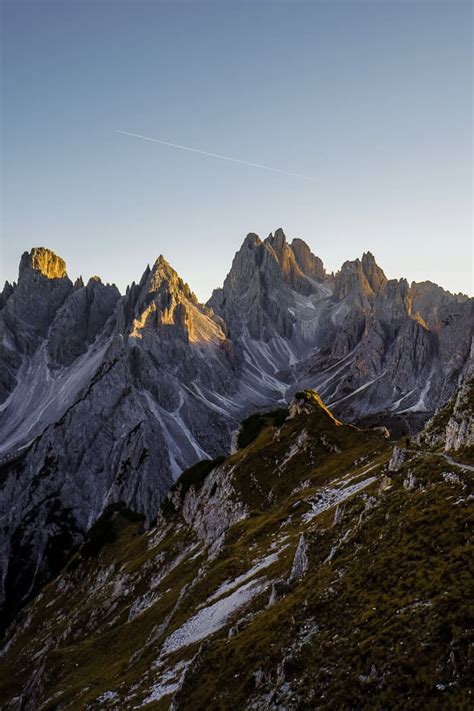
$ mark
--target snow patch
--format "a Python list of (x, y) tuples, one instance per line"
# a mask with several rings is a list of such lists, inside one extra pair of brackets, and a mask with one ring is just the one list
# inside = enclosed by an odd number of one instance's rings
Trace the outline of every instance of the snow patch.
[(321, 513), (343, 501), (359, 491), (367, 487), (376, 480), (376, 476), (372, 476), (355, 484), (347, 486), (343, 489), (337, 488), (327, 488), (322, 490), (316, 499), (308, 501), (311, 506), (311, 510), (303, 515), (303, 519), (306, 523), (312, 520)]
[(159, 700), (163, 697), (175, 693), (179, 688), (183, 677), (190, 662), (180, 661), (176, 666), (169, 670), (163, 672), (159, 681), (152, 686), (149, 696), (145, 698), (141, 705), (143, 706)]
[(262, 570), (270, 566), (278, 560), (282, 549), (279, 552), (271, 554), (259, 561), (250, 569), (236, 578), (232, 581), (226, 581), (220, 585), (220, 587), (208, 598), (207, 602), (210, 602), (233, 590)]
[(163, 654), (169, 654), (185, 646), (190, 645), (207, 637), (219, 630), (225, 625), (231, 616), (246, 604), (264, 588), (263, 579), (257, 579), (246, 584), (236, 590), (230, 595), (199, 611), (165, 640), (162, 650)]
[(291, 446), (282, 462), (281, 463), (278, 468), (281, 469), (299, 452), (308, 438), (307, 430), (303, 430), (298, 436), (295, 442)]

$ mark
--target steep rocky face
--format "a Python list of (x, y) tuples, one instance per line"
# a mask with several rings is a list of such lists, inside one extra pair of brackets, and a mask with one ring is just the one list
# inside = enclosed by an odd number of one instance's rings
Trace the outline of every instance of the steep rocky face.
[[(17, 386), (0, 414), (4, 452), (1, 473), (0, 519), (1, 523), (0, 550), (3, 616), (6, 621), (55, 572), (70, 550), (80, 541), (108, 503), (123, 500), (151, 520), (175, 478), (195, 461), (224, 451), (235, 423), (231, 402), (225, 411), (219, 403), (222, 392), (226, 395), (237, 388), (231, 352), (219, 318), (201, 304), (162, 257), (121, 300), (116, 289), (92, 278), (86, 286), (78, 285), (56, 311), (43, 342), (32, 355), (23, 359)], [(29, 441), (40, 433), (18, 456), (10, 456), (14, 447)]]
[(263, 242), (255, 235), (249, 235), (238, 253), (222, 289), (215, 291), (209, 303), (224, 320), (236, 351), (250, 369), (255, 366), (265, 373), (267, 391), (257, 386), (261, 399), (286, 398), (300, 386), (317, 387), (333, 407), (354, 418), (382, 411), (424, 413), (426, 418), (454, 392), (468, 361), (473, 331), (473, 301), (462, 295), (455, 296), (430, 283), (408, 285), (405, 279), (388, 280), (370, 252), (363, 255), (361, 260), (348, 261), (334, 277), (325, 275), (323, 268), (304, 243), (294, 240), (289, 246), (282, 231), (278, 231)]
[(119, 709), (146, 706), (178, 709), (203, 708), (311, 708), (322, 705), (336, 709), (385, 708), (395, 700), (405, 708), (469, 708), (473, 662), (469, 655), (470, 579), (466, 563), (470, 532), (472, 476), (465, 466), (412, 446), (389, 468), (392, 449), (382, 435), (348, 426), (334, 417), (315, 392), (301, 392), (289, 409), (254, 415), (241, 424), (238, 449), (231, 456), (193, 466), (176, 481), (161, 508), (156, 525), (146, 530), (140, 517), (119, 504), (108, 508), (88, 533), (87, 539), (57, 577), (21, 613), (8, 632), (0, 654), (0, 703), (3, 708), (42, 709), (55, 704), (62, 709), (89, 708)]
[(335, 282), (334, 297), (336, 301), (341, 301), (350, 295), (356, 304), (363, 307), (369, 303), (370, 299), (388, 282), (382, 270), (378, 267), (372, 254), (369, 252), (363, 255), (362, 260), (348, 261), (344, 263), (340, 271), (336, 276)]
[(18, 284), (2, 311), (3, 327), (12, 336), (14, 345), (22, 353), (31, 355), (44, 337), (57, 311), (74, 288), (67, 274), (64, 261), (52, 252), (42, 248), (35, 248), (29, 254), (24, 252), (20, 263)]
[(307, 244), (302, 239), (294, 238), (291, 243), (291, 249), (298, 264), (303, 274), (309, 277), (320, 280), (324, 280), (327, 276), (321, 259), (313, 254)]
[(324, 268), (321, 260), (311, 254), (308, 246), (300, 240), (296, 243), (296, 253), (293, 248), (293, 244), (290, 246), (282, 229), (277, 229), (274, 235), (270, 234), (264, 243), (268, 250), (276, 256), (284, 281), (295, 291), (304, 295), (309, 295), (315, 291), (314, 285), (308, 277), (316, 277), (315, 270), (321, 278), (324, 278)]
[(24, 271), (33, 270), (41, 274), (49, 279), (62, 279), (67, 277), (66, 265), (63, 259), (50, 250), (42, 247), (36, 247), (31, 250), (30, 253), (26, 252), (22, 255), (20, 266), (20, 279)]
[(418, 441), (422, 446), (426, 446), (447, 452), (453, 451), (464, 457), (471, 457), (474, 450), (474, 420), (473, 416), (474, 404), (474, 344), (470, 356), (470, 362), (464, 374), (458, 390), (448, 402), (440, 408), (428, 422), (418, 437)]
[(4, 401), (15, 387), (17, 372), (24, 356), (31, 356), (46, 336), (49, 327), (57, 311), (63, 304), (73, 287), (67, 275), (63, 260), (49, 250), (36, 248), (29, 253), (23, 254), (20, 264), (18, 284), (13, 287), (6, 284), (1, 299), (3, 305), (0, 311), (0, 402)]
[(241, 383), (237, 398), (238, 402), (251, 402), (254, 409), (262, 402), (285, 400), (285, 394), (298, 377), (292, 368), (311, 354), (319, 346), (319, 322), (333, 287), (333, 278), (316, 279), (313, 272), (318, 270), (318, 260), (301, 242), (294, 252), (281, 229), (262, 242), (257, 235), (249, 234), (234, 258), (232, 266), (222, 288), (215, 290), (208, 304), (223, 320), (241, 370)]
[(290, 247), (282, 230), (278, 230), (262, 242), (256, 234), (249, 234), (234, 258), (232, 267), (224, 282), (223, 288), (215, 290), (208, 304), (225, 320), (231, 339), (247, 334), (250, 338), (267, 342), (276, 336), (290, 340), (299, 338), (294, 325), (304, 316), (301, 312), (306, 308), (312, 310), (314, 301), (331, 294), (331, 284), (324, 284), (325, 273), (322, 263), (301, 240), (294, 240)]
[(50, 364), (54, 366), (70, 366), (80, 355), (84, 354), (96, 339), (103, 331), (106, 323), (114, 312), (120, 294), (115, 285), (103, 285), (99, 277), (92, 277), (86, 286), (82, 285), (75, 286), (73, 292), (56, 315), (50, 329), (47, 347)]
[(474, 373), (471, 372), (470, 376), (463, 384), (458, 393), (455, 401), (452, 414), (446, 426), (446, 432), (445, 451), (463, 452), (472, 451), (474, 448), (474, 419), (473, 415), (474, 403)]
[[(276, 253), (255, 234), (249, 234), (234, 258), (231, 270), (221, 290), (216, 290), (209, 301), (209, 306), (224, 319), (229, 328), (229, 334), (232, 339), (246, 332), (252, 337), (267, 341), (275, 332), (280, 335), (291, 336), (292, 320), (288, 310), (289, 291), (281, 284), (282, 280), (281, 270)], [(277, 296), (282, 296), (283, 303), (279, 302)]]
[(427, 298), (421, 303), (419, 285), (413, 284), (410, 288), (405, 280), (386, 280), (370, 255), (357, 264), (346, 265), (336, 279), (334, 296), (326, 301), (318, 322), (319, 351), (310, 360), (306, 380), (299, 375), (300, 381), (310, 386), (318, 387), (334, 408), (343, 407), (347, 417), (389, 410), (395, 412), (424, 412), (428, 414), (453, 393), (468, 362), (473, 332), (473, 301), (461, 295), (454, 296), (435, 286), (431, 305)]
[(132, 322), (124, 325), (129, 331), (129, 336), (138, 339), (152, 339), (157, 336), (160, 341), (181, 340), (185, 343), (203, 346), (211, 344), (222, 345), (226, 340), (221, 319), (215, 317), (211, 309), (198, 303), (197, 298), (161, 255), (151, 270), (144, 273), (139, 290), (124, 305), (124, 312), (133, 312)]
[(115, 286), (103, 285), (98, 279), (91, 279), (86, 287), (80, 282), (74, 286), (67, 275), (65, 262), (52, 252), (41, 248), (36, 248), (21, 257), (18, 284), (12, 289), (0, 314), (0, 393), (3, 397), (3, 405), (0, 409), (0, 452), (7, 452), (40, 434), (47, 425), (58, 420), (73, 402), (83, 387), (88, 384), (105, 351), (108, 335), (106, 324), (113, 315), (120, 295)]
[(0, 311), (3, 309), (9, 297), (13, 294), (14, 288), (15, 285), (10, 284), (7, 280), (4, 285), (4, 287), (0, 295)]

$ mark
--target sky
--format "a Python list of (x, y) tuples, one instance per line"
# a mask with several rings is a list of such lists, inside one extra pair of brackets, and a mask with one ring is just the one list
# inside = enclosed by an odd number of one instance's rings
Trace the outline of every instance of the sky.
[[(47, 246), (66, 260), (70, 277), (99, 275), (122, 290), (162, 253), (203, 301), (221, 285), (247, 232), (256, 232), (263, 238), (281, 226), (289, 239), (302, 237), (331, 271), (371, 250), (389, 278), (434, 281), (454, 292), (473, 292), (472, 227), (472, 5), (462, 0), (278, 1), (163, 2), (144, 0), (63, 0), (59, 2), (2, 0), (1, 225), (0, 279), (16, 280), (20, 254), (34, 246)], [(118, 133), (124, 131), (244, 161), (238, 163)], [(276, 168), (280, 173), (245, 164), (249, 162)]]

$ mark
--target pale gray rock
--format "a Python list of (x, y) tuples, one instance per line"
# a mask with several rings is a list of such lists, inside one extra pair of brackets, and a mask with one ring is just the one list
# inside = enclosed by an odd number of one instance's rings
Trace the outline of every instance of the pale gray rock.
[(80, 286), (77, 281), (73, 292), (56, 315), (50, 329), (48, 341), (48, 353), (52, 367), (68, 366), (72, 364), (76, 358), (86, 352), (88, 348), (102, 332), (107, 321), (114, 313), (120, 294), (115, 285), (103, 285), (99, 277), (92, 277), (86, 286)]
[(0, 550), (2, 594), (9, 615), (50, 577), (110, 502), (125, 501), (130, 508), (144, 513), (149, 521), (156, 516), (160, 504), (174, 480), (195, 461), (225, 452), (237, 420), (219, 405), (220, 393), (229, 394), (237, 387), (232, 360), (221, 320), (207, 307), (202, 305), (162, 257), (145, 273), (141, 282), (119, 301), (115, 287), (104, 286), (95, 278), (86, 287), (68, 288), (68, 299), (56, 309), (42, 346), (25, 361), (21, 380), (0, 415), (1, 445), (13, 440), (19, 445), (41, 433), (18, 457), (11, 458), (4, 449), (0, 496)]
[(303, 577), (306, 574), (308, 567), (307, 544), (303, 533), (301, 534), (295, 554), (289, 579), (290, 582)]
[(208, 303), (225, 321), (231, 338), (247, 333), (252, 338), (268, 341), (274, 333), (287, 337), (291, 336), (293, 320), (288, 310), (291, 300), (291, 293), (283, 278), (277, 254), (272, 246), (273, 240), (262, 242), (256, 234), (249, 234), (234, 258), (231, 270), (225, 281), (222, 290), (216, 290)]
[(324, 280), (327, 276), (321, 259), (313, 254), (307, 244), (302, 239), (294, 238), (291, 243), (291, 248), (294, 254), (295, 259), (303, 274), (309, 277), (320, 280)]
[(72, 290), (73, 286), (67, 275), (64, 262), (51, 251), (41, 248), (35, 248), (29, 253), (25, 252), (21, 258), (18, 283), (13, 287), (9, 285), (4, 288), (0, 302), (3, 306), (0, 310), (0, 403), (5, 401), (17, 384), (17, 374), (24, 358), (32, 355), (45, 338), (56, 313)]
[(248, 511), (236, 495), (231, 482), (230, 473), (225, 465), (215, 467), (208, 475), (202, 487), (198, 492), (192, 487), (186, 492), (182, 506), (182, 511), (185, 521), (193, 527), (199, 539), (203, 541), (208, 548), (209, 558), (215, 558), (222, 546), (225, 535), (229, 528), (240, 520), (247, 517)]
[(445, 440), (444, 451), (457, 451), (464, 447), (474, 447), (474, 423), (472, 403), (474, 391), (474, 341), (471, 350), (471, 359), (470, 364), (460, 388), (455, 398), (451, 415), (446, 426)]
[(458, 390), (446, 404), (442, 405), (428, 421), (423, 429), (417, 436), (417, 442), (425, 448), (432, 448), (456, 451), (465, 447), (472, 447), (474, 443), (474, 425), (472, 415), (472, 404), (474, 389), (474, 340), (473, 338), (469, 357), (462, 370)]
[(417, 480), (415, 476), (412, 471), (408, 471), (408, 476), (404, 479), (403, 483), (403, 487), (408, 491), (413, 491), (417, 486)]
[(10, 284), (7, 280), (4, 285), (3, 291), (0, 294), (0, 311), (3, 309), (8, 299), (14, 292), (14, 285)]
[(392, 456), (389, 462), (388, 467), (389, 471), (398, 471), (402, 467), (405, 462), (407, 458), (407, 450), (404, 449), (397, 446), (395, 446), (393, 450)]
[(29, 253), (24, 252), (20, 263), (18, 283), (1, 313), (2, 322), (0, 326), (0, 331), (7, 332), (18, 351), (23, 354), (31, 354), (46, 335), (49, 327), (56, 313), (72, 290), (73, 286), (67, 274), (64, 261), (48, 249), (35, 248)]

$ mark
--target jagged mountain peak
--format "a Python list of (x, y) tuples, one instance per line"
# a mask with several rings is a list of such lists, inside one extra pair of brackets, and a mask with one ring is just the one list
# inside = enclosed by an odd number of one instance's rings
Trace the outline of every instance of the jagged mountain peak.
[(270, 235), (263, 243), (278, 262), (284, 280), (291, 288), (307, 296), (314, 291), (314, 284), (309, 280), (314, 279), (321, 281), (327, 278), (322, 260), (313, 254), (307, 244), (299, 238), (294, 238), (290, 244), (282, 228), (278, 228), (275, 233)]
[(179, 275), (161, 253), (150, 270), (148, 266), (143, 275), (140, 284), (143, 288), (144, 293), (149, 295), (160, 292), (172, 293), (177, 297), (179, 293), (194, 304), (198, 303), (197, 298), (188, 285)]
[(19, 278), (21, 279), (25, 272), (32, 270), (37, 271), (49, 279), (61, 279), (67, 277), (66, 262), (51, 250), (43, 247), (33, 247), (30, 252), (24, 252), (21, 258), (19, 270)]
[(305, 241), (299, 238), (294, 238), (291, 243), (291, 248), (295, 256), (297, 262), (303, 273), (307, 276), (323, 280), (326, 276), (325, 268), (321, 259), (312, 253), (310, 248)]
[(147, 338), (150, 345), (156, 333), (160, 332), (161, 346), (166, 341), (170, 343), (176, 338), (186, 343), (194, 342), (202, 344), (212, 342), (218, 344), (225, 340), (221, 319), (215, 316), (212, 309), (200, 303), (194, 293), (164, 257), (161, 253), (151, 269), (148, 265), (138, 285), (133, 284), (127, 291), (124, 304), (121, 309), (122, 315), (119, 319), (119, 330), (128, 331), (131, 337), (135, 339)]
[[(321, 259), (312, 253), (310, 248), (306, 242), (299, 238), (295, 238), (289, 243), (286, 237), (284, 230), (280, 227), (268, 236), (264, 243), (274, 250), (284, 274), (290, 278), (290, 282), (295, 282), (295, 273), (299, 276), (299, 271), (304, 276), (320, 279), (324, 279), (326, 276), (323, 263)], [(293, 272), (292, 276), (289, 272)]]
[(160, 269), (158, 268), (166, 269), (174, 273), (176, 273), (169, 263), (162, 254), (160, 254), (155, 261), (153, 268), (153, 270)]
[(340, 270), (336, 276), (336, 282), (334, 294), (338, 301), (345, 298), (351, 293), (354, 297), (358, 294), (367, 297), (371, 297), (387, 284), (387, 279), (383, 271), (377, 264), (375, 258), (371, 252), (367, 252), (362, 255), (362, 259), (349, 260), (344, 262)]
[(0, 293), (0, 310), (4, 307), (8, 299), (14, 292), (15, 284), (11, 285), (9, 281), (5, 281), (3, 290)]
[(269, 244), (276, 249), (282, 249), (285, 244), (287, 243), (286, 236), (282, 228), (281, 227), (276, 229), (274, 233), (270, 233), (268, 237), (266, 238), (265, 243)]
[(262, 241), (259, 236), (255, 233), (248, 233), (242, 245), (241, 249), (248, 248), (253, 249), (261, 245)]
[(373, 292), (376, 292), (387, 283), (387, 279), (383, 270), (378, 265), (373, 254), (369, 251), (363, 254), (361, 262), (364, 273), (365, 274)]

